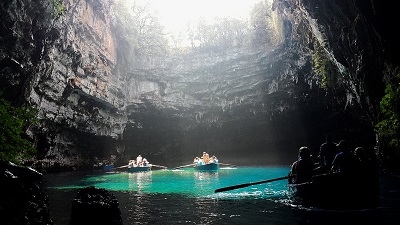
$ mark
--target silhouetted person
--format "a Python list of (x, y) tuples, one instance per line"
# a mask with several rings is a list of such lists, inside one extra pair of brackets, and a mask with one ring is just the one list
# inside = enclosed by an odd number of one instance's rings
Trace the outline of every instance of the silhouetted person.
[(376, 205), (378, 200), (379, 188), (378, 164), (376, 156), (372, 151), (368, 151), (362, 147), (357, 147), (355, 150), (355, 155), (359, 162), (360, 169), (359, 172), (359, 183), (363, 187), (358, 191), (363, 192), (365, 196), (376, 196), (376, 198), (366, 198), (370, 201), (368, 203), (371, 205)]
[(325, 143), (321, 144), (319, 153), (318, 157), (319, 161), (319, 167), (317, 170), (321, 173), (327, 172), (331, 169), (333, 160), (338, 152), (338, 148), (336, 143), (333, 142), (333, 139), (331, 134), (326, 134), (325, 137)]
[(376, 162), (367, 155), (367, 151), (362, 147), (357, 147), (354, 153), (359, 162), (360, 170), (361, 173), (368, 174), (369, 176), (377, 173), (377, 167)]
[(290, 181), (289, 179), (289, 183), (297, 183), (297, 184), (311, 181), (312, 179), (313, 172), (314, 166), (314, 162), (312, 161), (310, 148), (306, 147), (301, 147), (299, 150), (299, 156), (298, 160), (293, 163), (291, 167), (290, 175), (296, 175)]
[(333, 172), (337, 172), (345, 174), (351, 174), (355, 173), (359, 171), (359, 163), (355, 156), (352, 152), (348, 143), (346, 140), (341, 140), (337, 145), (339, 148), (339, 152), (335, 157), (332, 163), (332, 170)]

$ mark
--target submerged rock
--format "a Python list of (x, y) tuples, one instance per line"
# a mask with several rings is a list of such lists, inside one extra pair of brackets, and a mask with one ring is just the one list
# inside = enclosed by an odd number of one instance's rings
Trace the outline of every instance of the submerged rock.
[(105, 189), (99, 189), (91, 186), (79, 190), (76, 197), (72, 202), (72, 206), (71, 215), (70, 225), (85, 225), (89, 224), (104, 225), (123, 225), (121, 214), (118, 203), (117, 199)]

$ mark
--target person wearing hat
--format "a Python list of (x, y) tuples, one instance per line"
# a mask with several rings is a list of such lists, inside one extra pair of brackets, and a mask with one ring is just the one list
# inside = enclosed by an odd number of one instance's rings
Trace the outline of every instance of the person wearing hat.
[(345, 140), (341, 140), (337, 145), (339, 149), (339, 153), (336, 155), (332, 163), (332, 167), (331, 171), (333, 172), (346, 173), (353, 173), (357, 172), (358, 167), (359, 169), (358, 161), (355, 156), (352, 152), (350, 147), (347, 141)]
[(290, 175), (296, 175), (290, 180), (288, 181), (291, 183), (295, 183), (297, 184), (311, 181), (312, 179), (313, 172), (314, 166), (314, 162), (312, 161), (310, 148), (304, 146), (299, 149), (299, 156), (298, 160), (293, 163), (291, 167)]

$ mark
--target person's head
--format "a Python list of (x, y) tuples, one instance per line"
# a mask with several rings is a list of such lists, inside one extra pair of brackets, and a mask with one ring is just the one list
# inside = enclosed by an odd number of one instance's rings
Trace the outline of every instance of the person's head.
[(349, 146), (347, 141), (346, 140), (342, 140), (336, 145), (340, 150), (340, 151), (347, 152), (345, 151), (349, 151)]
[(311, 152), (309, 148), (304, 146), (299, 149), (299, 154), (300, 158), (304, 159), (309, 158), (311, 158)]
[(354, 151), (355, 155), (359, 158), (365, 158), (366, 156), (366, 152), (364, 148), (362, 147), (357, 147)]
[(334, 141), (333, 140), (333, 138), (331, 133), (327, 133), (325, 136), (325, 140), (328, 142)]

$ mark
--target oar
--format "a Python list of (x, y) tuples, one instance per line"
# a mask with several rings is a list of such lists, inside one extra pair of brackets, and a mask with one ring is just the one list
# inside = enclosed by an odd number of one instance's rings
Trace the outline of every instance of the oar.
[(114, 169), (119, 169), (128, 167), (130, 165), (127, 165), (123, 166), (117, 167)]
[(220, 165), (225, 166), (229, 166), (236, 167), (236, 165), (229, 164), (223, 163), (217, 163)]
[(178, 169), (186, 167), (194, 166), (197, 164), (193, 163), (191, 164), (186, 165), (182, 166), (176, 167), (173, 169)]
[(159, 165), (151, 164), (151, 165), (155, 167), (158, 167), (166, 169), (169, 167)]
[(291, 176), (286, 176), (272, 179), (255, 182), (246, 183), (242, 184), (235, 185), (222, 188), (217, 189), (213, 192), (215, 193), (227, 191), (236, 189), (243, 188), (254, 185), (271, 182), (287, 179), (288, 179), (295, 176), (296, 175), (289, 175)]

